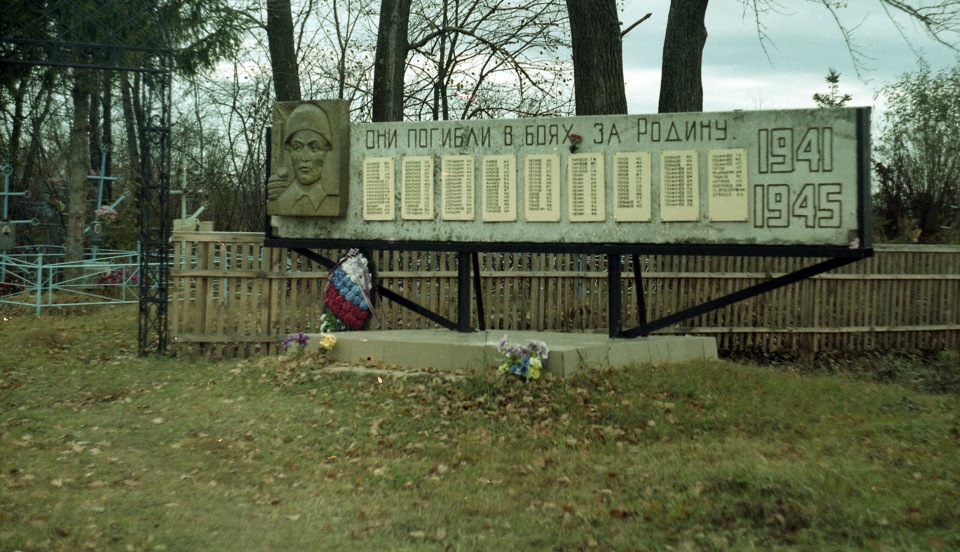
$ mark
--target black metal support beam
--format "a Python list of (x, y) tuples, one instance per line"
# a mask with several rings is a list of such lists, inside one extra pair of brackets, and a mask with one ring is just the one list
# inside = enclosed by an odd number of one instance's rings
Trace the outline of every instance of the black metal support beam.
[(471, 290), (470, 286), (471, 274), (471, 265), (472, 255), (468, 252), (461, 252), (457, 253), (458, 274), (457, 332), (468, 333), (472, 331), (470, 316), (470, 310)]
[(621, 258), (620, 254), (607, 254), (607, 261), (608, 305), (608, 334), (610, 338), (616, 338), (621, 337), (622, 331), (622, 271)]
[(641, 336), (646, 336), (655, 331), (694, 317), (779, 288), (855, 262), (858, 259), (844, 258), (833, 258), (776, 278), (755, 285), (659, 319), (623, 332), (622, 337), (631, 338)]
[(483, 303), (480, 265), (479, 260), (479, 254), (476, 252), (471, 253), (473, 261), (474, 278), (473, 282), (478, 317), (478, 327), (480, 331), (485, 331), (485, 317)]
[(665, 255), (670, 254), (693, 256), (719, 256), (847, 258), (861, 259), (872, 256), (872, 248), (852, 249), (848, 246), (763, 245), (751, 244), (666, 244), (644, 243), (627, 244), (613, 243), (565, 243), (513, 242), (462, 242), (421, 240), (413, 241), (325, 238), (278, 238), (273, 236), (268, 225), (264, 246), (270, 247), (291, 248), (321, 248), (342, 249), (357, 248), (373, 250), (409, 251), (484, 252), (488, 251), (534, 253), (633, 254)]
[(634, 273), (635, 285), (635, 291), (637, 304), (638, 318), (640, 325), (643, 325), (647, 323), (645, 293), (643, 288), (643, 284), (640, 258), (639, 254), (632, 254), (632, 264)]

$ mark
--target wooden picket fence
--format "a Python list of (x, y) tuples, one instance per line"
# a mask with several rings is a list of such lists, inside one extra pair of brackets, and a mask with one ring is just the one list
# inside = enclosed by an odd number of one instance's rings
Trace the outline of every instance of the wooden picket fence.
[[(960, 246), (878, 246), (874, 257), (700, 316), (657, 333), (715, 335), (720, 351), (797, 353), (833, 350), (856, 351), (960, 348)], [(224, 358), (274, 353), (281, 338), (293, 332), (318, 332), (322, 293), (328, 271), (307, 258), (287, 250), (263, 247), (262, 234), (226, 233), (175, 233), (171, 299), (168, 317), (171, 348), (182, 353)], [(506, 253), (486, 253), (479, 256), (486, 328), (501, 331), (607, 332), (606, 257), (601, 255)], [(656, 319), (817, 262), (816, 258), (702, 257), (671, 255), (650, 255), (639, 258), (648, 319)], [(372, 259), (380, 284), (454, 321), (457, 310), (456, 253), (377, 251)], [(390, 301), (382, 301), (371, 327), (382, 329), (416, 329), (437, 327), (432, 322)], [(630, 257), (623, 257), (623, 324), (626, 329), (638, 324), (635, 278)], [(329, 258), (338, 259), (344, 251), (320, 251)], [(472, 306), (472, 320), (477, 327), (477, 309)]]

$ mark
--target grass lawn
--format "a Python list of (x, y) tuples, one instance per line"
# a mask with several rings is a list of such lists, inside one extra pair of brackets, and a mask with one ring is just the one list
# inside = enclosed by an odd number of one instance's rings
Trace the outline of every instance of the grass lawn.
[(65, 314), (0, 313), (0, 550), (665, 550), (960, 550), (960, 394), (924, 394), (907, 386), (869, 381), (846, 374), (809, 374), (723, 361), (585, 371), (573, 377), (524, 384), (489, 373), (454, 379), (433, 375), (407, 378), (333, 372), (322, 365), (269, 358), (215, 363), (189, 358), (137, 358), (135, 306), (118, 306)]

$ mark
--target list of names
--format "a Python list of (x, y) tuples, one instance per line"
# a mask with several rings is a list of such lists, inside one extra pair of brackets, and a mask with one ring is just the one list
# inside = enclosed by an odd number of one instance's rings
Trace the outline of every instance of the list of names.
[(483, 156), (482, 161), (482, 217), (484, 222), (512, 222), (517, 220), (516, 195), (516, 158), (512, 155), (498, 155), (494, 156)]
[(699, 187), (698, 156), (696, 150), (684, 150), (682, 151), (661, 151), (660, 168), (660, 216), (662, 221), (699, 221)]
[(364, 159), (362, 176), (363, 196), (363, 218), (367, 221), (390, 221), (395, 220), (395, 160), (391, 157), (369, 157)]
[(403, 158), (401, 173), (401, 218), (407, 220), (432, 220), (434, 216), (433, 156), (412, 156)]
[(651, 156), (649, 152), (627, 152), (614, 154), (614, 168), (613, 185), (615, 197), (613, 210), (614, 220), (618, 222), (649, 222), (652, 218), (651, 191)]
[(469, 221), (475, 219), (474, 197), (475, 193), (475, 180), (474, 157), (467, 155), (457, 155), (455, 156), (442, 156), (441, 161), (441, 216), (442, 220), (459, 221)]
[(708, 158), (708, 179), (709, 201), (708, 215), (710, 220), (716, 222), (748, 222), (747, 149), (724, 149), (709, 151)]
[(559, 222), (561, 217), (560, 202), (560, 155), (530, 155), (525, 158), (525, 170), (524, 174), (525, 186), (525, 220), (532, 222)]
[(605, 183), (603, 155), (598, 153), (592, 154), (573, 154), (568, 157), (568, 215), (570, 222), (595, 222), (605, 220)]

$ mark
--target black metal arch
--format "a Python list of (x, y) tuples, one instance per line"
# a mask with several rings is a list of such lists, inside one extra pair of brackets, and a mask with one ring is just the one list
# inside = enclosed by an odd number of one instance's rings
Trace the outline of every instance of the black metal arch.
[(5, 3), (3, 16), (0, 20), (0, 67), (6, 73), (14, 71), (16, 66), (44, 66), (103, 71), (130, 71), (144, 74), (141, 102), (146, 114), (140, 147), (141, 155), (139, 200), (140, 204), (140, 259), (138, 347), (141, 355), (166, 352), (170, 257), (170, 211), (169, 207), (171, 136), (171, 93), (173, 62), (172, 41), (156, 0), (13, 0)]

